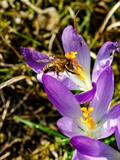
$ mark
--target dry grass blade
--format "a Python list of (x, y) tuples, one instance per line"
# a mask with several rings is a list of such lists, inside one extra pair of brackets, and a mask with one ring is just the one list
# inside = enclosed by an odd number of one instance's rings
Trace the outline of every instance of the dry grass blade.
[(106, 30), (109, 31), (114, 28), (119, 27), (120, 27), (120, 21), (113, 23), (112, 24), (108, 26)]
[(43, 13), (42, 9), (41, 9), (37, 7), (31, 3), (30, 4), (29, 0), (22, 0), (20, 1), (24, 3), (31, 8), (38, 13), (41, 14)]
[(21, 0), (21, 2), (25, 3), (27, 6), (31, 8), (36, 12), (40, 14), (45, 14), (49, 12), (52, 12), (54, 9), (54, 7), (50, 7), (43, 10), (37, 7), (31, 3), (30, 2), (29, 0)]
[(104, 29), (110, 18), (113, 14), (118, 8), (120, 5), (120, 1), (118, 1), (108, 13), (100, 28), (99, 29), (98, 33), (102, 33)]
[(10, 102), (11, 98), (9, 97), (5, 105), (4, 112), (3, 110), (2, 119), (1, 117), (2, 121), (0, 123), (0, 131), (3, 125), (3, 123), (7, 115), (7, 112), (10, 105)]
[(21, 75), (22, 76), (17, 76), (6, 81), (1, 84), (0, 85), (0, 89), (1, 89), (14, 83), (26, 78), (31, 79), (27, 76)]
[(103, 22), (95, 36), (95, 37), (92, 42), (90, 46), (89, 45), (90, 50), (96, 42), (100, 37), (104, 30), (109, 20), (117, 9), (120, 7), (120, 1), (118, 1), (112, 8), (108, 13)]
[(6, 152), (5, 154), (0, 157), (0, 160), (4, 160), (6, 158), (10, 155), (10, 152)]

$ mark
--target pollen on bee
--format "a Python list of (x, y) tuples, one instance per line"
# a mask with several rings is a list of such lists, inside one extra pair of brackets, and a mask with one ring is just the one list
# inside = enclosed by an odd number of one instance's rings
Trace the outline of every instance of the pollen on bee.
[(71, 53), (67, 52), (66, 51), (65, 56), (68, 60), (69, 58), (73, 64), (73, 72), (77, 75), (78, 75), (79, 78), (83, 81), (87, 80), (86, 79), (86, 72), (84, 68), (80, 65), (76, 59), (76, 54), (77, 56), (78, 52), (69, 52)]

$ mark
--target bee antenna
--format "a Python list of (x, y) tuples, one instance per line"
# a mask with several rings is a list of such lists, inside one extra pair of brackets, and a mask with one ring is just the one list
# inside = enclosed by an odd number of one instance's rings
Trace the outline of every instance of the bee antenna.
[(74, 29), (77, 31), (76, 18), (78, 14), (80, 11), (81, 10), (78, 10), (74, 17)]

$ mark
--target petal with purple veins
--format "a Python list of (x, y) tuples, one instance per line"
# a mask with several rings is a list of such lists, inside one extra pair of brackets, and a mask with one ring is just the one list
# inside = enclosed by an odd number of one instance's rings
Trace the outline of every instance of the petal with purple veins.
[(107, 111), (110, 103), (112, 99), (114, 87), (114, 80), (112, 68), (110, 66), (106, 68), (101, 74), (98, 79), (96, 83), (96, 91), (95, 95), (93, 99), (90, 103), (90, 106), (94, 108), (94, 110), (91, 114), (92, 117), (97, 124), (102, 118)]
[(65, 28), (62, 35), (62, 41), (63, 47), (65, 52), (77, 52), (78, 54), (77, 53), (77, 58), (76, 58), (79, 64), (85, 69), (87, 78), (89, 82), (91, 82), (90, 79), (90, 52), (86, 43), (82, 37), (81, 35), (80, 37), (80, 35), (76, 33), (75, 29), (71, 26), (69, 26)]
[(109, 110), (107, 114), (108, 119), (114, 119), (118, 118), (118, 117), (120, 114), (120, 103), (119, 103), (110, 109)]
[[(56, 80), (58, 80), (62, 83), (68, 88), (70, 89), (68, 90), (79, 90), (78, 86), (70, 79), (64, 74), (61, 74), (60, 72), (59, 77), (56, 76), (58, 75), (54, 72), (49, 72), (45, 74), (53, 77), (58, 79)], [(43, 73), (39, 73), (41, 74), (37, 74), (37, 78), (39, 82), (42, 82), (42, 79)]]
[(69, 118), (75, 119), (76, 117), (80, 117), (82, 114), (82, 112), (81, 112), (79, 104), (73, 95), (67, 87), (65, 86), (60, 82), (54, 78), (50, 76), (46, 75), (43, 75), (42, 82), (43, 80), (44, 87), (47, 94), (50, 100), (62, 116), (71, 117)]
[(75, 122), (77, 119), (74, 120), (68, 117), (63, 117), (61, 118), (57, 121), (57, 125), (60, 131), (65, 135), (70, 138), (74, 137), (75, 136), (81, 135), (85, 135), (85, 133), (82, 129), (78, 127), (77, 123), (79, 123), (80, 126), (80, 124), (81, 123), (78, 116), (78, 120), (80, 121), (77, 122)]
[(101, 73), (106, 67), (110, 66), (113, 60), (114, 54), (115, 50), (116, 51), (120, 52), (120, 48), (119, 46), (120, 42), (107, 42), (105, 43), (104, 43), (102, 47), (100, 49), (97, 55), (97, 56), (94, 66), (92, 75), (92, 79), (95, 83), (96, 82), (98, 78)]
[(88, 137), (82, 136), (75, 136), (77, 137), (73, 137), (71, 140), (71, 142), (75, 149), (76, 149), (82, 154), (89, 156), (98, 157), (98, 158), (101, 157), (99, 158), (103, 157), (108, 159), (106, 160), (119, 160), (120, 156), (120, 153), (111, 147), (100, 141), (92, 139)]
[(104, 115), (103, 120), (106, 119), (106, 121), (103, 125), (102, 133), (103, 131), (102, 136), (101, 138), (105, 138), (113, 134), (117, 128), (115, 127), (118, 127), (118, 118), (120, 115), (120, 103), (116, 105), (115, 106), (108, 110), (108, 112)]
[[(91, 160), (76, 150), (74, 152), (72, 157), (72, 160)], [(91, 159), (92, 160), (92, 159)]]
[[(25, 47), (20, 47), (20, 50), (22, 54), (24, 59), (29, 66), (33, 71), (37, 73), (41, 73), (41, 72), (43, 68), (47, 63), (42, 60), (50, 60), (48, 59), (50, 58), (46, 55), (40, 52), (34, 51), (36, 50), (31, 50)], [(42, 61), (43, 62), (39, 62), (41, 59)]]

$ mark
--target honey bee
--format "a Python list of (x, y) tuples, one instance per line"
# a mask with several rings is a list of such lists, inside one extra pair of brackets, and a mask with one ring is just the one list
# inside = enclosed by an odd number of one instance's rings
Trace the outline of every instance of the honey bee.
[(66, 71), (68, 73), (69, 72), (75, 74), (77, 74), (72, 70), (74, 69), (73, 62), (69, 59), (65, 57), (59, 57), (58, 59), (57, 57), (55, 61), (51, 61), (47, 63), (49, 64), (47, 64), (43, 67), (43, 71), (44, 73), (48, 73), (48, 72), (52, 71), (56, 72), (58, 78), (60, 72), (62, 72)]
[(68, 75), (68, 71), (69, 72), (73, 74), (76, 74), (74, 70), (74, 64), (72, 60), (68, 58), (64, 57), (59, 57), (61, 56), (56, 57), (58, 56), (52, 56), (56, 59), (54, 61), (52, 60), (39, 60), (36, 62), (46, 62), (47, 64), (43, 67), (43, 71), (44, 73), (53, 72), (51, 71), (56, 72), (58, 78), (60, 72), (62, 72), (66, 71)]
[(62, 74), (65, 70), (68, 75), (70, 75), (67, 73), (71, 73), (77, 75), (80, 79), (84, 80), (83, 74), (84, 75), (85, 73), (84, 68), (77, 62), (76, 57), (77, 52), (70, 52), (72, 53), (67, 53), (66, 52), (65, 57), (59, 57), (61, 56), (57, 57), (53, 56), (54, 58), (54, 60), (50, 60), (46, 59), (47, 60), (43, 59), (45, 60), (39, 60), (36, 62), (43, 62), (47, 63), (43, 68), (43, 72), (45, 73), (52, 72), (56, 72), (57, 76), (57, 78), (59, 77), (59, 73), (62, 72)]

